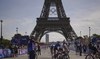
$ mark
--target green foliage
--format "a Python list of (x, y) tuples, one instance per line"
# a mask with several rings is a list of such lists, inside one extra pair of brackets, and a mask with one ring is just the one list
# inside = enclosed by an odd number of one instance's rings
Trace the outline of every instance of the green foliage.
[(99, 38), (100, 38), (100, 35), (96, 34), (93, 34), (93, 36), (95, 36)]
[(10, 40), (6, 39), (3, 39), (2, 42), (3, 46), (8, 47), (10, 44)]

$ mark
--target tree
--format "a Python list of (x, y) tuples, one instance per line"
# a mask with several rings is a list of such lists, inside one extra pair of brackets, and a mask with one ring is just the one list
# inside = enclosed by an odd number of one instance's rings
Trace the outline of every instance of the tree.
[(6, 39), (4, 39), (2, 40), (2, 44), (4, 47), (8, 47), (10, 44), (10, 40)]
[(100, 38), (100, 35), (96, 34), (93, 34), (93, 36), (95, 36), (99, 38)]

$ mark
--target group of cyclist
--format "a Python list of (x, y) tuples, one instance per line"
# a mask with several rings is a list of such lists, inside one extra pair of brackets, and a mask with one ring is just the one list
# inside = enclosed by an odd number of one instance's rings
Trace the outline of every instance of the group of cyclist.
[[(94, 57), (91, 59), (96, 58), (97, 59), (96, 57), (98, 56), (99, 58), (100, 59), (100, 38), (98, 38), (98, 39), (97, 38), (95, 39), (94, 38), (90, 39), (89, 43), (87, 44), (88, 43), (82, 42), (82, 39), (84, 41), (84, 39), (82, 37), (77, 38), (78, 40), (76, 40), (74, 42), (75, 43), (76, 52), (79, 50), (79, 55), (82, 56), (82, 53), (84, 53), (86, 55), (86, 57), (89, 55), (90, 55), (91, 52), (92, 57)], [(66, 53), (67, 55), (66, 56), (70, 56), (68, 54), (69, 53), (69, 46), (70, 45), (68, 41), (66, 41), (65, 40), (63, 42), (60, 42), (58, 41), (58, 42), (56, 42), (56, 44), (51, 44), (51, 46), (50, 46), (51, 55), (53, 56), (53, 58), (55, 58), (55, 59), (59, 59), (59, 58), (57, 58), (59, 56), (59, 54), (63, 53), (63, 54)], [(96, 41), (94, 42), (94, 41)], [(97, 40), (96, 40), (97, 39)], [(61, 59), (61, 58), (60, 58)], [(67, 59), (68, 59), (68, 58)]]
[(96, 43), (98, 44), (95, 44), (91, 42), (89, 44), (89, 53), (92, 53), (90, 54), (94, 57), (92, 58), (96, 58), (98, 56), (99, 59), (100, 59), (100, 41), (98, 42)]
[(89, 40), (88, 45), (86, 42), (82, 42), (83, 39), (83, 41), (85, 40), (81, 37), (78, 37), (75, 41), (76, 54), (78, 50), (79, 53), (81, 57), (83, 52), (84, 54), (84, 51), (86, 56), (86, 54), (90, 55), (90, 52), (93, 57), (94, 57), (98, 54), (100, 57), (100, 38), (95, 37), (91, 38), (89, 38)]
[[(56, 41), (58, 42), (56, 44), (52, 44), (50, 47), (51, 54), (53, 58), (58, 59), (62, 59), (58, 57), (60, 56), (61, 57), (65, 57), (64, 56), (66, 54), (65, 58), (67, 55), (68, 57), (69, 50), (69, 46), (68, 42), (64, 40), (63, 42)], [(62, 56), (61, 56), (61, 55), (62, 55)]]

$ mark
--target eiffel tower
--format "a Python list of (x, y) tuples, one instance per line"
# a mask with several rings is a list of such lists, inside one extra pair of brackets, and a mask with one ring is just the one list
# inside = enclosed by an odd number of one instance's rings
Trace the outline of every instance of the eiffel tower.
[[(65, 11), (63, 7), (62, 1), (60, 0), (45, 0), (44, 3), (41, 13), (40, 17), (38, 18), (37, 19), (37, 23), (34, 29), (30, 35), (30, 36), (34, 36), (35, 40), (36, 41), (40, 41), (43, 35), (47, 34), (45, 33), (53, 32), (57, 32), (63, 35), (66, 39), (67, 41), (68, 38), (72, 39), (73, 37), (77, 37), (77, 36), (70, 24), (70, 19), (69, 21), (70, 18), (66, 16)], [(52, 17), (50, 17), (50, 13), (53, 14), (55, 15)]]

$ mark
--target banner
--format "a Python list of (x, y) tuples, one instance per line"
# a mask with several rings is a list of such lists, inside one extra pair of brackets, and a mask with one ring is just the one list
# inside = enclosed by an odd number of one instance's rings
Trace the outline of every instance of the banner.
[(19, 53), (18, 54), (20, 55), (27, 54), (27, 49), (18, 49)]
[[(11, 53), (10, 49), (0, 49), (0, 59), (6, 57), (4, 58), (11, 57)], [(27, 54), (27, 49), (18, 49), (18, 55), (22, 55)]]
[(3, 52), (2, 48), (1, 50), (0, 48), (0, 58), (3, 58), (4, 57)]

